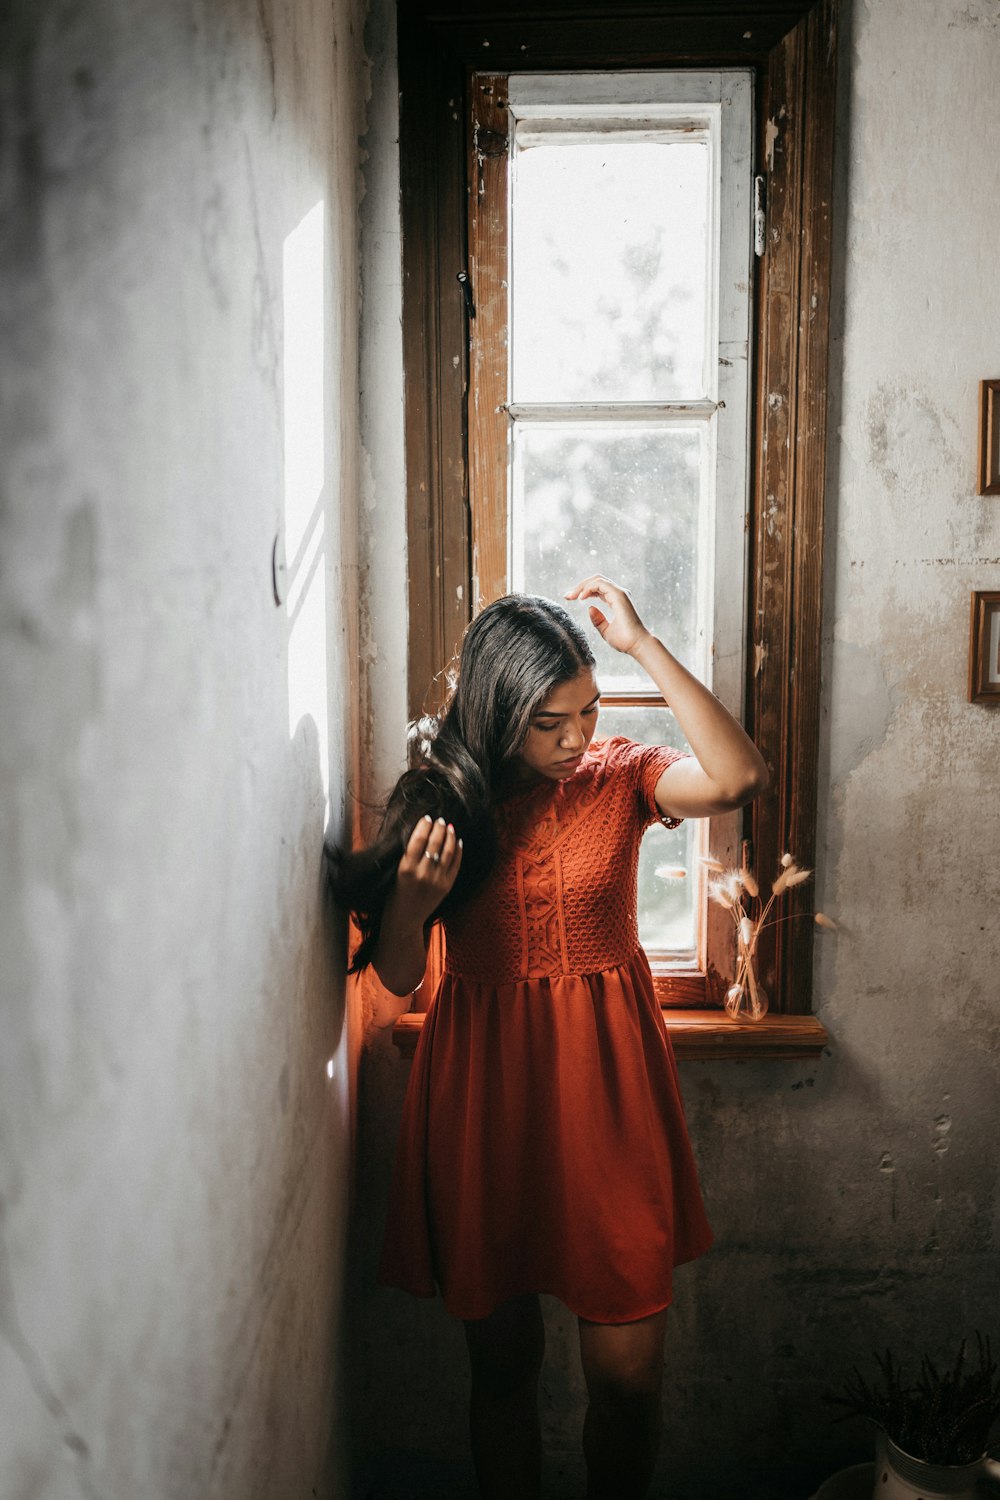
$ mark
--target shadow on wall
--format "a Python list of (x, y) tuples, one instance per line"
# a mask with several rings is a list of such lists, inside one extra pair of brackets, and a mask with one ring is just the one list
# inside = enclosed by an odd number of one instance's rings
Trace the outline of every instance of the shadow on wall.
[[(480, 1500), (471, 1460), (450, 1462), (416, 1454), (389, 1451), (372, 1460), (356, 1477), (351, 1500)], [(747, 1487), (736, 1481), (735, 1487), (718, 1489), (715, 1500), (808, 1500), (830, 1474), (830, 1468), (815, 1466), (756, 1472)], [(547, 1456), (543, 1468), (543, 1492), (547, 1500), (581, 1500), (587, 1491), (583, 1459), (578, 1455)], [(694, 1489), (687, 1489), (682, 1478), (675, 1483), (663, 1475), (652, 1484), (646, 1500), (687, 1500), (702, 1492), (694, 1480)]]

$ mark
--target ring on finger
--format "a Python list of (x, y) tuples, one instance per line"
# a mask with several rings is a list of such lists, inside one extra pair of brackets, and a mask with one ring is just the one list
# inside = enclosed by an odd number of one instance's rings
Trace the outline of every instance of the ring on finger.
[(434, 852), (427, 850), (425, 853), (424, 857), (431, 860), (435, 863), (439, 863), (441, 857), (439, 852)]

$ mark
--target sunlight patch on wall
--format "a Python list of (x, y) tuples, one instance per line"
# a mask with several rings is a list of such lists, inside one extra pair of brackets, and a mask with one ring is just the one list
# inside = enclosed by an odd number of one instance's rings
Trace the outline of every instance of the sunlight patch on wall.
[(287, 237), (283, 247), (284, 380), (284, 535), (288, 580), (286, 604), (288, 623), (288, 716), (290, 737), (294, 737), (303, 721), (311, 720), (317, 732), (326, 817), (329, 803), (329, 777), (327, 671), (326, 556), (324, 501), (326, 436), (325, 411), (324, 203), (318, 202)]

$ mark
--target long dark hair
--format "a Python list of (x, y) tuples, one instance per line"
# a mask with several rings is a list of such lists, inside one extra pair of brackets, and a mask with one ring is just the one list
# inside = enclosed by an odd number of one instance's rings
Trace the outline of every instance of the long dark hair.
[(498, 853), (493, 809), (511, 784), (513, 762), (528, 733), (531, 717), (555, 686), (571, 680), (596, 661), (584, 634), (562, 606), (538, 595), (510, 594), (485, 607), (467, 629), (462, 645), (457, 683), (441, 715), (422, 719), (413, 727), (416, 750), (415, 763), (400, 777), (386, 803), (378, 836), (368, 848), (352, 852), (329, 848), (331, 883), (337, 904), (353, 913), (362, 935), (349, 972), (361, 972), (370, 962), (379, 937), (383, 910), (406, 842), (422, 815), (445, 816), (465, 843), (457, 882), (430, 919), (436, 921), (462, 905), (488, 876)]

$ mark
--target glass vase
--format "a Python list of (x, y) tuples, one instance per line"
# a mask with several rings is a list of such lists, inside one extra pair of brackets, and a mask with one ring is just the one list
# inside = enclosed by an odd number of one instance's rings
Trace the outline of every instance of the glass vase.
[(725, 997), (725, 1007), (728, 1014), (735, 1020), (759, 1021), (767, 1014), (769, 1007), (769, 998), (766, 990), (757, 978), (753, 961), (749, 960), (740, 964), (735, 982), (729, 988)]

